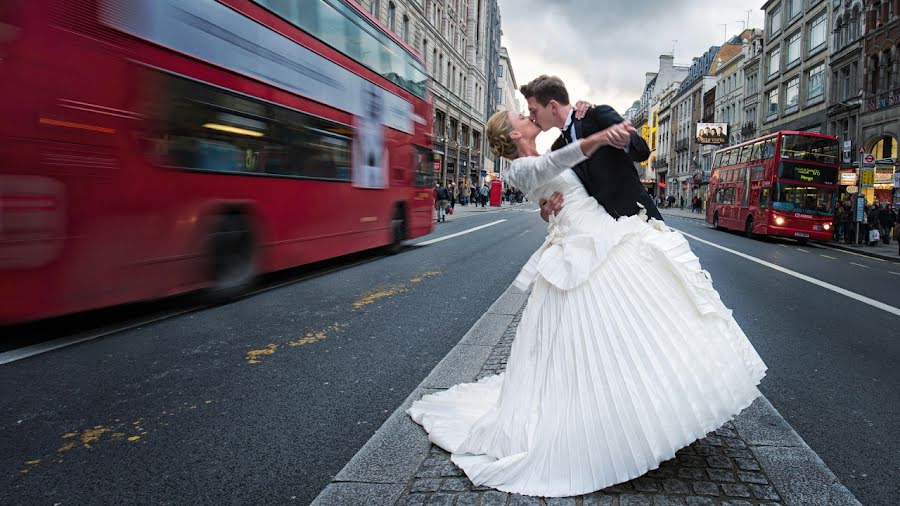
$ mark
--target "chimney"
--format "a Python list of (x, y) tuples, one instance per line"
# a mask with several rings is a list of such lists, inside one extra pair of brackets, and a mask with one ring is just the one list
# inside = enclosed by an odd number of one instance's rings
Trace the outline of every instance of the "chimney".
[(674, 66), (674, 56), (666, 54), (667, 55), (660, 55), (659, 60), (659, 67), (661, 72), (666, 69), (672, 69)]

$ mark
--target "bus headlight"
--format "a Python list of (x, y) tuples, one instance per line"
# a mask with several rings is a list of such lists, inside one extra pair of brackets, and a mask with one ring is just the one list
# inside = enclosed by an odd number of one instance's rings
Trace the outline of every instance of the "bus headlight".
[(825, 223), (823, 226), (823, 227), (825, 231), (829, 231), (831, 229), (832, 225), (831, 223)]
[(784, 225), (785, 221), (785, 220), (783, 217), (779, 216), (775, 216), (774, 221), (776, 225), (780, 226)]

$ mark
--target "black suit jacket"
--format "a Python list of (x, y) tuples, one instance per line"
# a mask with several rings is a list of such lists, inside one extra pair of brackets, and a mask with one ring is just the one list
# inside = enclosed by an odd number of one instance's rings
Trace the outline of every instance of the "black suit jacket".
[[(650, 150), (646, 143), (637, 133), (632, 133), (631, 140), (628, 152), (608, 146), (600, 148), (590, 158), (573, 169), (589, 193), (614, 217), (637, 215), (643, 205), (649, 218), (663, 219), (651, 197), (645, 189), (635, 168), (634, 162), (643, 162), (649, 158)], [(573, 120), (575, 132), (579, 140), (625, 120), (612, 108), (604, 104), (590, 108), (582, 120)], [(550, 149), (555, 150), (566, 145), (565, 137), (561, 135)]]

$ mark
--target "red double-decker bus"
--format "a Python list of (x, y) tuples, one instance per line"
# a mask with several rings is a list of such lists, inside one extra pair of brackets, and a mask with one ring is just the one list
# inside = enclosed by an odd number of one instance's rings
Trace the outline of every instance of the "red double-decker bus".
[(0, 323), (11, 323), (202, 289), (225, 295), (240, 292), (259, 274), (399, 242), (432, 232), (431, 108), (426, 92), (426, 75), (418, 55), (353, 2), (337, 0), (291, 2), (276, 0), (3, 0), (0, 4), (0, 289)]
[(832, 238), (833, 214), (837, 192), (839, 161), (839, 141), (834, 137), (815, 133), (794, 131), (781, 131), (716, 152), (709, 187), (709, 201), (705, 220), (716, 227), (742, 231), (749, 237), (762, 236), (777, 236), (794, 238), (803, 243), (810, 239), (828, 242)]

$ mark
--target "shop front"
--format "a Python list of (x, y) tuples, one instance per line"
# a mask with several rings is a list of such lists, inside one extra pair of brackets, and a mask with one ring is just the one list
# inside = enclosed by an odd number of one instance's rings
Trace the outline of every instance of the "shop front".
[(866, 202), (870, 204), (876, 202), (882, 203), (895, 201), (895, 176), (898, 172), (895, 165), (879, 163), (873, 168), (863, 168), (862, 185), (859, 184), (858, 168), (841, 169), (839, 182), (840, 188), (838, 199), (845, 202), (851, 198), (857, 190), (864, 197)]

